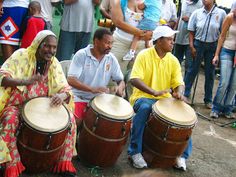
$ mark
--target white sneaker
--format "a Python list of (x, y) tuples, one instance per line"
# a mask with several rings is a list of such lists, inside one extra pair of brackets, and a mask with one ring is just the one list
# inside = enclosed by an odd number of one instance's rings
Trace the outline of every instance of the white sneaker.
[(137, 153), (139, 154), (132, 155), (131, 157), (133, 164), (134, 167), (139, 169), (146, 168), (147, 168), (147, 164), (144, 159), (141, 153)]
[(123, 60), (128, 61), (132, 60), (134, 57), (135, 52), (130, 50), (128, 53), (127, 51), (127, 53), (123, 58)]
[(210, 117), (215, 119), (219, 118), (219, 116), (216, 112), (212, 111), (211, 110)]
[(225, 117), (228, 119), (235, 119), (235, 115), (231, 112), (227, 114), (225, 114)]
[(176, 168), (181, 170), (186, 171), (186, 159), (182, 157), (178, 157), (176, 160), (176, 165), (175, 166)]

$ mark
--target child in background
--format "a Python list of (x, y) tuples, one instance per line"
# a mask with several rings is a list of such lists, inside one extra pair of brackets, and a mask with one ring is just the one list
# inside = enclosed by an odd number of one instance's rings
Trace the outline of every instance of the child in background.
[[(142, 30), (151, 31), (155, 30), (160, 19), (161, 13), (162, 0), (147, 0), (140, 2), (138, 5), (138, 9), (143, 10), (144, 14), (144, 18), (142, 19), (137, 27), (138, 28)], [(138, 41), (141, 39), (135, 35), (131, 44), (130, 50), (123, 58), (123, 60), (130, 60), (133, 58), (134, 58), (136, 48), (137, 48)], [(145, 44), (146, 48), (150, 47), (149, 42), (150, 41), (145, 41)]]
[(23, 34), (20, 48), (27, 48), (31, 43), (37, 34), (39, 32), (47, 28), (45, 20), (41, 17), (41, 7), (40, 3), (36, 1), (32, 1), (29, 5), (29, 15), (25, 20), (22, 27), (22, 34)]

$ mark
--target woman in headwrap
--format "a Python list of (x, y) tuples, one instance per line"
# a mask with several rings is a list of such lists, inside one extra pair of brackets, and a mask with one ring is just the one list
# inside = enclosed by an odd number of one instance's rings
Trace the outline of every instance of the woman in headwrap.
[(227, 15), (223, 23), (222, 27), (222, 31), (219, 38), (217, 48), (212, 63), (215, 65), (217, 65), (220, 59), (220, 80), (218, 88), (215, 97), (213, 101), (213, 106), (212, 111), (209, 115), (213, 118), (217, 118), (219, 117), (219, 113), (223, 113), (224, 114), (226, 118), (235, 118), (235, 117), (232, 112), (234, 99), (236, 92), (236, 74), (235, 70), (236, 64), (235, 54), (236, 50), (236, 0), (234, 0), (231, 8), (231, 12)]
[[(55, 57), (57, 42), (55, 34), (48, 30), (45, 30), (38, 33), (30, 46), (26, 49), (20, 49), (14, 52), (10, 58), (4, 63), (0, 70), (0, 117), (2, 129), (0, 133), (1, 138), (5, 141), (10, 151), (11, 161), (5, 163), (5, 177), (18, 177), (25, 168), (21, 162), (16, 143), (17, 140), (15, 134), (18, 128), (20, 111), (19, 110), (25, 101), (35, 97), (44, 96), (51, 97), (51, 104), (54, 106), (59, 106), (64, 102), (72, 106), (71, 92), (59, 62)], [(68, 134), (61, 157), (53, 169), (55, 173), (68, 173), (75, 177), (76, 170), (71, 161), (74, 149), (75, 123), (73, 116), (72, 118), (72, 133)]]

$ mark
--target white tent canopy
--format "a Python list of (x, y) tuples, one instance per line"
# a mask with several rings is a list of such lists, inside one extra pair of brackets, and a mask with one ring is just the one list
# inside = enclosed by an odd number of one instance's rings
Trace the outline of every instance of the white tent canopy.
[(225, 7), (230, 9), (234, 0), (216, 0), (216, 4), (219, 6)]

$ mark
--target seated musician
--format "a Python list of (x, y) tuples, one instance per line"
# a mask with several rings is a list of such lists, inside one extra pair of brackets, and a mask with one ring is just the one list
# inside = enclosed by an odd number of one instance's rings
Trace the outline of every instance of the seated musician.
[(123, 75), (118, 62), (114, 55), (110, 52), (112, 45), (113, 40), (112, 33), (105, 29), (102, 28), (97, 30), (94, 34), (93, 41), (93, 45), (89, 45), (85, 48), (78, 51), (74, 56), (68, 72), (68, 78), (67, 76), (68, 83), (72, 86), (72, 90), (74, 94), (75, 108), (75, 115), (78, 128), (84, 116), (85, 111), (88, 101), (100, 93), (109, 93), (109, 88), (107, 87), (109, 83), (110, 79), (116, 82), (118, 86), (116, 87), (115, 91), (117, 95), (122, 96), (124, 95), (125, 84), (123, 80)]
[[(131, 134), (130, 143), (128, 149), (128, 153), (132, 161), (134, 167), (139, 168), (146, 168), (147, 164), (144, 159), (142, 155), (142, 149), (143, 135), (146, 122), (152, 110), (152, 105), (159, 99), (173, 96), (178, 99), (183, 100), (184, 83), (181, 72), (181, 68), (177, 58), (174, 57), (171, 53), (174, 43), (174, 34), (178, 31), (173, 31), (170, 27), (166, 26), (158, 26), (153, 33), (153, 39), (154, 47), (141, 51), (138, 55), (133, 66), (130, 79), (131, 83), (134, 87), (133, 93), (130, 98), (130, 101), (133, 106), (136, 113), (133, 119), (133, 125), (131, 130)], [(182, 157), (178, 157), (177, 162), (177, 166), (185, 171), (186, 169), (185, 159), (190, 155), (192, 146), (191, 145), (191, 141), (190, 139), (189, 144)], [(168, 93), (170, 89), (173, 90), (173, 94)]]
[[(25, 169), (24, 165), (22, 164), (16, 143), (17, 141), (16, 132), (18, 128), (20, 113), (20, 109), (23, 105), (23, 103), (32, 98), (42, 96), (51, 97), (51, 106), (59, 106), (64, 102), (73, 106), (73, 101), (71, 101), (71, 94), (70, 87), (67, 82), (62, 70), (59, 62), (55, 57), (57, 46), (57, 40), (55, 34), (48, 30), (44, 30), (39, 32), (29, 47), (25, 49), (20, 49), (14, 52), (11, 57), (6, 60), (0, 70), (0, 113), (1, 127), (0, 136), (5, 141), (10, 152), (11, 161), (4, 163), (5, 171), (5, 177), (18, 177)], [(55, 165), (53, 168), (53, 173), (59, 173), (63, 176), (76, 176), (76, 170), (71, 161), (74, 151), (74, 139), (76, 127), (74, 118), (72, 118), (72, 133), (68, 134), (64, 148), (59, 161)]]

